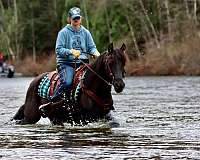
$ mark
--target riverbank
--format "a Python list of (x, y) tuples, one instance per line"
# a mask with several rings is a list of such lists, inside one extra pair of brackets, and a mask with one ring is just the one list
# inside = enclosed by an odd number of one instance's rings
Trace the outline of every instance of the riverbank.
[(55, 70), (56, 66), (56, 59), (55, 54), (51, 54), (53, 55), (48, 55), (38, 58), (37, 59), (35, 63), (32, 59), (32, 57), (27, 57), (23, 59), (23, 60), (18, 63), (15, 64), (16, 71), (24, 76), (36, 76), (42, 73), (51, 71)]
[(145, 56), (144, 54), (141, 58), (135, 59), (130, 60), (126, 67), (127, 74), (131, 76), (136, 75), (140, 76), (147, 75), (153, 75), (157, 76), (162, 75), (200, 75), (200, 45), (199, 47), (200, 39), (200, 32), (194, 35), (190, 34), (192, 35), (186, 37), (180, 41), (176, 42), (172, 41), (164, 44), (162, 44), (160, 48), (153, 47), (149, 47), (146, 51)]

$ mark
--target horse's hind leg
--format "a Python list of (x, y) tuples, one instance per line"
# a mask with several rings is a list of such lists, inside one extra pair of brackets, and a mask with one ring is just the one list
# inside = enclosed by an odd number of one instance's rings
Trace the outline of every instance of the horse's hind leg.
[(34, 124), (38, 122), (40, 120), (41, 116), (39, 111), (38, 106), (34, 106), (34, 110), (32, 106), (30, 110), (29, 107), (29, 106), (25, 108), (24, 113), (24, 119), (23, 119), (21, 124)]
[(28, 104), (23, 104), (25, 105), (22, 105), (14, 116), (12, 120), (16, 120), (16, 124), (33, 124), (38, 122), (40, 118), (41, 117), (39, 111), (38, 113), (38, 108), (37, 110), (35, 106), (34, 109), (32, 106), (30, 110), (29, 106), (26, 105)]
[(32, 124), (36, 123), (40, 120), (41, 116), (39, 109), (39, 107), (41, 104), (41, 100), (39, 96), (37, 94), (37, 88), (39, 83), (41, 79), (44, 75), (44, 74), (35, 78), (31, 83), (27, 91), (25, 103), (18, 111), (14, 117), (13, 119), (20, 120), (19, 123), (20, 124)]
[(25, 105), (22, 105), (14, 116), (13, 119), (14, 120), (20, 120), (24, 119), (24, 111)]
[(21, 106), (15, 115), (14, 114), (13, 120), (16, 120), (16, 124), (22, 124), (20, 125), (29, 124), (33, 124), (37, 123), (40, 119), (41, 117), (37, 106), (35, 106), (33, 107), (27, 104), (25, 104)]
[(40, 100), (38, 96), (36, 91), (35, 90), (31, 93), (28, 93), (26, 99), (24, 111), (24, 118), (22, 122), (24, 124), (34, 124), (38, 122), (40, 120), (41, 116), (39, 109), (40, 104)]

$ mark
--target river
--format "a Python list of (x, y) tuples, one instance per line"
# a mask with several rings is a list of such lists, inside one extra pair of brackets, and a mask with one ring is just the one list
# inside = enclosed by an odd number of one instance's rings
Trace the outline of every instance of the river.
[(5, 78), (0, 78), (0, 159), (12, 160), (13, 159), (46, 159), (70, 159), (75, 160), (80, 159), (89, 160), (97, 159), (110, 160), (127, 159), (125, 160), (139, 159), (143, 160), (148, 159), (156, 160), (163, 159), (200, 159), (200, 108), (199, 104), (200, 98), (200, 77), (172, 77), (130, 77), (125, 79), (126, 87), (122, 94), (116, 94), (113, 90), (113, 96), (115, 108), (113, 115), (120, 125), (118, 128), (111, 128), (107, 123), (103, 122), (92, 123), (82, 127), (72, 127), (66, 124), (65, 127), (53, 126), (49, 123), (48, 119), (41, 119), (36, 125), (16, 125), (10, 120), (17, 110), (23, 104), (25, 97), (25, 93), (32, 78), (13, 78), (9, 79)]

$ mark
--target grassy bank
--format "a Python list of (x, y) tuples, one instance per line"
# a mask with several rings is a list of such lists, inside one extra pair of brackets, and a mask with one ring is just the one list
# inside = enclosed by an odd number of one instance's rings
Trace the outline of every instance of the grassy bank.
[(55, 55), (50, 55), (48, 56), (38, 57), (35, 63), (32, 58), (33, 57), (27, 57), (22, 60), (18, 63), (15, 64), (16, 72), (22, 73), (23, 76), (36, 76), (42, 73), (55, 70), (56, 66), (55, 68), (56, 60)]
[[(171, 41), (172, 42), (163, 43), (159, 49), (154, 46), (149, 47), (147, 43), (146, 50), (144, 55), (140, 58), (134, 59), (134, 58), (129, 60), (126, 66), (127, 75), (131, 76), (136, 75), (200, 75), (200, 37), (196, 31), (195, 34), (188, 34), (182, 40), (177, 42)], [(35, 76), (41, 73), (54, 70), (56, 65), (55, 55), (54, 53), (50, 56), (45, 56), (38, 58), (35, 64), (30, 56), (26, 58), (16, 65), (16, 70), (21, 73), (25, 76)]]

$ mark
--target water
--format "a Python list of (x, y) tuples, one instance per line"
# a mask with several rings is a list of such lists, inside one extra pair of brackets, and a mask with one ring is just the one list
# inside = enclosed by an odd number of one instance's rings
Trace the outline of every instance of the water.
[(60, 159), (92, 159), (98, 159), (113, 160), (124, 159), (128, 160), (133, 159), (150, 159), (154, 160), (163, 159), (200, 159), (200, 109), (199, 105), (200, 95), (200, 77), (133, 77), (125, 79), (126, 87), (122, 94), (117, 94), (113, 93), (114, 102), (116, 110), (112, 113), (121, 126), (117, 128), (111, 128), (107, 123), (103, 122), (93, 123), (83, 127), (73, 127), (66, 125), (65, 127), (51, 126), (47, 119), (41, 119), (36, 125), (28, 125), (22, 126), (12, 124), (9, 120), (17, 110), (20, 105), (24, 103), (25, 93), (32, 78), (12, 78), (14, 79), (0, 78), (0, 159)]

